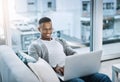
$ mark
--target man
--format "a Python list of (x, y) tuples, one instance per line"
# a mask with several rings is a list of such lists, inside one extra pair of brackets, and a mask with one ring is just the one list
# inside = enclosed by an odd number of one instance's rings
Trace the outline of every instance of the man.
[[(39, 20), (39, 25), (38, 29), (41, 33), (41, 38), (40, 38), (32, 43), (29, 48), (28, 51), (29, 55), (30, 55), (36, 59), (37, 61), (39, 57), (43, 58), (44, 60), (48, 62), (55, 71), (56, 72), (61, 74), (64, 75), (64, 71), (65, 57), (71, 55), (75, 54), (76, 52), (71, 49), (66, 43), (64, 40), (60, 39), (56, 39), (51, 36), (52, 32), (53, 32), (52, 23), (51, 19), (47, 17), (44, 17)], [(111, 81), (108, 76), (107, 76), (103, 74), (97, 73), (95, 74), (94, 74), (80, 78), (75, 78), (68, 81), (66, 82), (111, 82)]]

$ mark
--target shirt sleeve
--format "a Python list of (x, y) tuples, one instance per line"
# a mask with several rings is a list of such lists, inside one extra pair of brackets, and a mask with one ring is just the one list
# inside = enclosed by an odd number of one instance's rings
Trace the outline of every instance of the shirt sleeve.
[(35, 44), (31, 44), (28, 49), (28, 53), (29, 55), (37, 60), (38, 60), (39, 56), (36, 48), (35, 49)]
[(76, 52), (67, 44), (65, 40), (61, 39), (60, 40), (62, 43), (64, 50), (64, 51), (67, 56), (72, 55), (74, 55)]

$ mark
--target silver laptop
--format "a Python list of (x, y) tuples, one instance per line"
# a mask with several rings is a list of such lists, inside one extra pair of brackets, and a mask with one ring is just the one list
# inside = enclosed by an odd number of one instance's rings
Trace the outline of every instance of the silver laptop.
[(86, 76), (94, 73), (98, 72), (100, 67), (100, 62), (102, 53), (101, 49), (100, 51), (96, 51), (83, 54), (76, 54), (71, 56), (67, 56), (65, 62), (64, 72), (64, 76), (62, 76), (58, 74), (57, 74), (60, 79), (64, 81), (69, 80), (73, 78)]

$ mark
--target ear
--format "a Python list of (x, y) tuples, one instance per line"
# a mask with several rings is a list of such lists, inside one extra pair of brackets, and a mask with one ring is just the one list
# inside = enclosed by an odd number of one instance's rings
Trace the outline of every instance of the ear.
[(38, 29), (40, 33), (41, 31), (41, 29), (39, 25)]

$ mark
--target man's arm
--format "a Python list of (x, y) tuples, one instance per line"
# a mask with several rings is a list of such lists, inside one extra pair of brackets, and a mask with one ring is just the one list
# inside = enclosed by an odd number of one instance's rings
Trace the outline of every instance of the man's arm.
[(65, 40), (61, 39), (60, 39), (62, 46), (63, 44), (64, 50), (64, 51), (67, 56), (72, 55), (76, 53), (66, 42)]
[(37, 50), (35, 46), (35, 44), (31, 44), (28, 49), (28, 53), (29, 55), (37, 60), (38, 60), (39, 56)]

